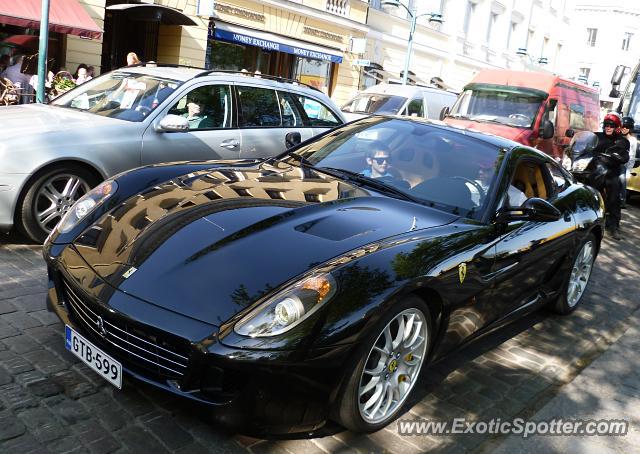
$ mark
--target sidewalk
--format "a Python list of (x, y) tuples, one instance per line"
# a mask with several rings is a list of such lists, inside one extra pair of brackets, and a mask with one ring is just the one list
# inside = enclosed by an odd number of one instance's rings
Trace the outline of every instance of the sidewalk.
[(565, 419), (624, 419), (630, 422), (630, 428), (627, 436), (544, 436), (538, 435), (524, 439), (520, 436), (511, 435), (484, 451), (497, 454), (551, 452), (560, 452), (568, 454), (606, 453), (628, 453), (640, 451), (640, 357), (640, 310), (637, 310), (628, 320), (631, 326), (616, 343), (585, 369), (530, 419), (538, 421), (561, 417)]

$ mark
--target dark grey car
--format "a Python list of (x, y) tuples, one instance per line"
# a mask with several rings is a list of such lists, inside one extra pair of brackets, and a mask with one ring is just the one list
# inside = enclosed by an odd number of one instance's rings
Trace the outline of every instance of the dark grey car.
[(0, 145), (0, 230), (9, 230), (15, 225), (34, 241), (42, 241), (75, 201), (103, 179), (134, 167), (161, 162), (265, 157), (285, 151), (285, 139), (288, 133), (298, 133), (303, 141), (327, 129), (342, 125), (345, 120), (338, 107), (322, 92), (296, 82), (245, 73), (212, 71), (170, 66), (137, 66), (123, 68), (100, 76), (61, 96), (48, 105), (33, 104), (0, 108), (0, 129), (3, 139)]

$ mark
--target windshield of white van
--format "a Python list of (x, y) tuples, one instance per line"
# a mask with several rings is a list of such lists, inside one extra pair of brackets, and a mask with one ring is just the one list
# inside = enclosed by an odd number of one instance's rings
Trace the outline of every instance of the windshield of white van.
[(464, 90), (450, 111), (449, 116), (455, 118), (459, 118), (482, 122), (500, 123), (509, 126), (523, 128), (532, 128), (544, 96), (535, 94), (529, 91), (522, 90), (512, 87), (501, 87), (476, 85), (471, 89)]
[(381, 94), (362, 93), (354, 98), (342, 107), (342, 111), (354, 113), (382, 114), (397, 115), (400, 109), (408, 99), (405, 97)]

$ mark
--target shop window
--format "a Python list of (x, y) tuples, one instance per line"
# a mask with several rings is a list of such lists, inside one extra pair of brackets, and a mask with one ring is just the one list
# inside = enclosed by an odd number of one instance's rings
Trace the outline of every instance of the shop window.
[(298, 57), (295, 62), (294, 77), (304, 83), (320, 90), (327, 94), (329, 93), (331, 63), (326, 61), (317, 60), (306, 58)]
[(314, 99), (299, 95), (298, 100), (303, 107), (306, 115), (311, 123), (311, 126), (324, 127), (333, 127), (341, 124), (341, 122), (329, 108), (320, 102)]
[(299, 108), (293, 95), (286, 92), (279, 91), (278, 94), (282, 118), (282, 123), (284, 127), (299, 127), (303, 126), (303, 117), (301, 113), (302, 106)]
[(229, 128), (231, 125), (231, 99), (229, 87), (224, 85), (208, 85), (195, 88), (188, 93), (172, 106), (168, 113), (186, 117), (189, 123), (190, 130), (196, 130), (222, 128)]
[(241, 113), (240, 124), (241, 127), (278, 127), (282, 125), (282, 121), (280, 115), (280, 109), (275, 91), (270, 89), (251, 87), (245, 87), (239, 86), (238, 91), (240, 102), (240, 109)]

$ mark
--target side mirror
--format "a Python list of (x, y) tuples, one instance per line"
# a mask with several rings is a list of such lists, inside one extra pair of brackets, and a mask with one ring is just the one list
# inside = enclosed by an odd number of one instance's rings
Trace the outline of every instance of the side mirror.
[(298, 132), (291, 132), (286, 134), (285, 139), (285, 146), (287, 150), (301, 143), (301, 134)]
[(542, 124), (542, 128), (540, 132), (540, 137), (543, 139), (549, 139), (553, 137), (554, 135), (555, 129), (553, 123), (549, 120), (544, 120)]
[(188, 120), (184, 117), (172, 114), (168, 114), (157, 123), (154, 129), (158, 132), (185, 132), (189, 130), (189, 125)]
[(445, 119), (443, 118), (446, 118), (450, 112), (450, 108), (449, 106), (445, 106), (441, 111), (439, 116), (439, 120), (441, 121)]
[(570, 138), (574, 137), (575, 133), (576, 132), (572, 129), (567, 129), (565, 132), (565, 136)]
[(546, 200), (534, 197), (528, 199), (519, 207), (508, 207), (499, 211), (496, 217), (496, 223), (502, 223), (517, 220), (541, 222), (549, 222), (558, 220), (561, 216), (560, 211)]

